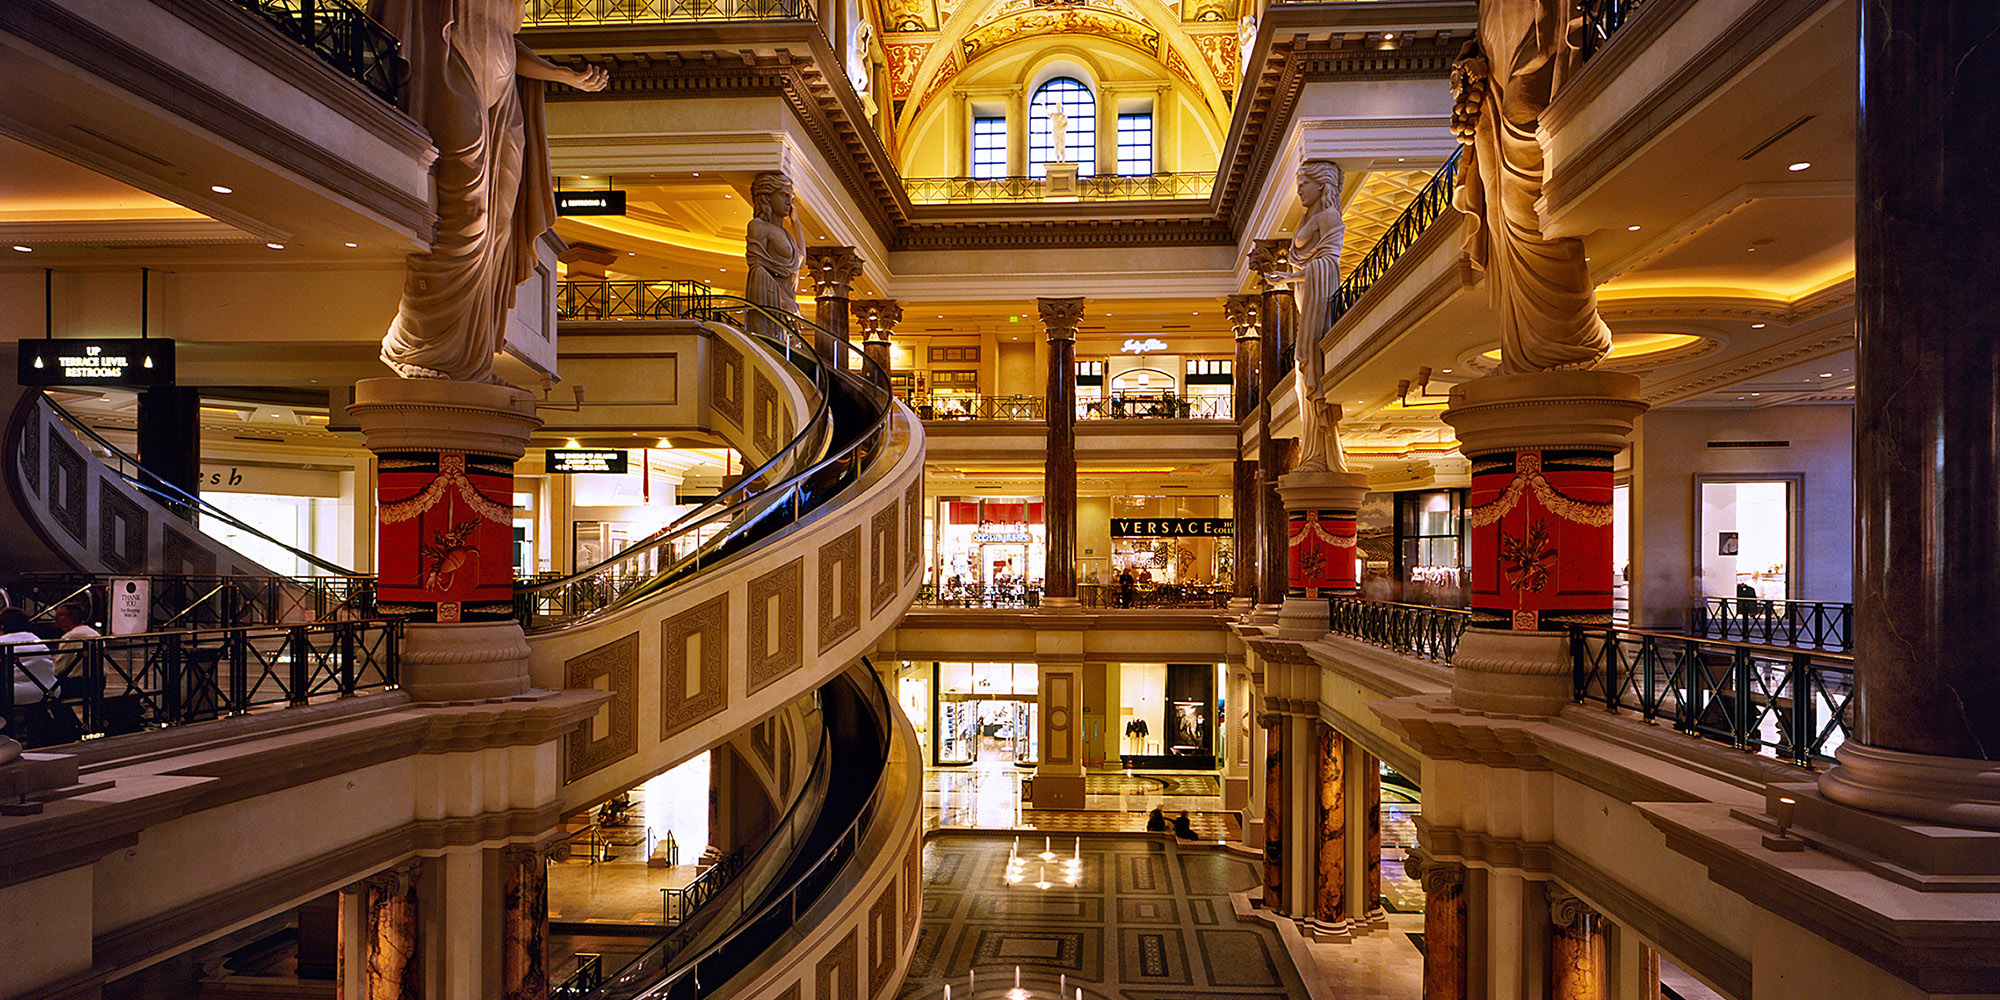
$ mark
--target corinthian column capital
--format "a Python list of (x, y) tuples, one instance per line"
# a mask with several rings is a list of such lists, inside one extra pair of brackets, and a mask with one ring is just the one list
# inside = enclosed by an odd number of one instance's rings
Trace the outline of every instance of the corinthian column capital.
[(1086, 300), (1081, 297), (1068, 298), (1037, 298), (1037, 304), (1040, 318), (1044, 325), (1049, 341), (1066, 340), (1073, 341), (1082, 318)]

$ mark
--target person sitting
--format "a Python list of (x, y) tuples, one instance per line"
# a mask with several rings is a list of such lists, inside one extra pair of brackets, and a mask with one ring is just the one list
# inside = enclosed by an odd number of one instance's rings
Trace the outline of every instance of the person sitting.
[(1196, 835), (1192, 828), (1189, 813), (1184, 810), (1172, 822), (1173, 831), (1177, 839), (1186, 840), (1195, 840)]
[(60, 640), (65, 641), (103, 637), (102, 633), (90, 624), (88, 610), (81, 602), (71, 601), (58, 606), (52, 614), (52, 619), (57, 628), (61, 630)]
[(1151, 811), (1148, 817), (1146, 828), (1147, 832), (1166, 832), (1170, 829), (1169, 822), (1163, 812), (1162, 808), (1156, 806)]
[(53, 658), (47, 645), (32, 631), (29, 616), (18, 607), (0, 608), (0, 644), (11, 644), (15, 660), (15, 670), (12, 678), (15, 706), (37, 703), (53, 693), (56, 675)]

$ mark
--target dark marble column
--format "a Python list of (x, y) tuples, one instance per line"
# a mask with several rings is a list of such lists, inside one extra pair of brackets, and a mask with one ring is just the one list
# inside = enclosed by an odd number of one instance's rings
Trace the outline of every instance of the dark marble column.
[(2000, 830), (2000, 688), (2000, 666), (1991, 653), (1992, 628), (2000, 614), (2000, 357), (2000, 202), (2000, 159), (1993, 155), (1993, 137), (2000, 128), (2000, 49), (2000, 6), (1984, 0), (1869, 0), (1860, 14), (1861, 91), (1856, 208), (1857, 380), (1855, 415), (1856, 542), (1854, 735), (1820, 785), (1831, 799), (1885, 812)]
[(864, 352), (886, 373), (892, 369), (891, 344), (894, 328), (903, 316), (898, 302), (891, 300), (853, 300), (850, 305), (852, 316), (861, 326)]
[(1608, 985), (1605, 942), (1598, 914), (1574, 896), (1552, 883), (1546, 886), (1552, 930), (1550, 935), (1549, 1000), (1604, 1000)]
[(1047, 607), (1074, 607), (1076, 602), (1076, 496), (1077, 482), (1074, 426), (1075, 412), (1075, 335), (1084, 311), (1084, 298), (1037, 298), (1038, 312), (1047, 332), (1049, 363), (1045, 404), (1047, 432), (1044, 498), (1046, 523), (1043, 602)]
[(1261, 398), (1259, 383), (1261, 294), (1245, 294), (1228, 297), (1225, 302), (1225, 313), (1231, 325), (1235, 341), (1235, 352), (1233, 370), (1233, 415), (1239, 422), (1253, 415), (1257, 400)]
[(1347, 841), (1345, 789), (1346, 738), (1324, 723), (1315, 721), (1317, 760), (1316, 782), (1318, 795), (1317, 835), (1312, 918), (1321, 925), (1340, 925), (1348, 918), (1347, 883)]
[[(843, 246), (808, 247), (806, 265), (808, 278), (813, 282), (816, 296), (815, 322), (837, 341), (849, 343), (849, 297), (852, 280), (862, 273), (863, 263), (853, 247)], [(829, 343), (817, 345), (822, 356), (835, 362), (845, 355), (836, 356), (837, 346)]]
[(1286, 717), (1276, 713), (1265, 713), (1258, 721), (1266, 731), (1264, 818), (1264, 883), (1263, 906), (1274, 911), (1283, 912), (1284, 903), (1283, 896), (1284, 814), (1285, 785), (1283, 773)]
[(1257, 492), (1260, 504), (1258, 523), (1258, 603), (1273, 612), (1282, 602), (1288, 588), (1288, 516), (1277, 488), (1278, 477), (1286, 471), (1280, 443), (1272, 435), (1271, 410), (1276, 387), (1288, 370), (1280, 366), (1281, 349), (1288, 343), (1297, 322), (1292, 292), (1285, 286), (1273, 286), (1262, 277), (1285, 270), (1290, 240), (1258, 240), (1250, 254), (1250, 266), (1260, 277), (1261, 300), (1260, 307), (1259, 412), (1260, 437)]
[(1231, 539), (1234, 565), (1230, 606), (1235, 611), (1248, 611), (1255, 603), (1260, 560), (1257, 544), (1258, 515), (1261, 505), (1258, 492), (1258, 467), (1256, 461), (1239, 459), (1235, 462), (1232, 501), (1232, 534)]
[(550, 993), (548, 974), (548, 889), (547, 860), (542, 851), (530, 845), (511, 845), (502, 852), (503, 881), (502, 892), (502, 1000), (548, 1000)]
[(1410, 849), (1405, 869), (1420, 879), (1426, 895), (1424, 914), (1425, 950), (1423, 968), (1423, 1000), (1466, 1000), (1468, 995), (1466, 870), (1463, 865), (1429, 859), (1420, 849)]
[[(138, 457), (148, 471), (190, 495), (198, 495), (200, 488), (200, 392), (198, 386), (149, 386), (139, 393), (137, 428)], [(193, 507), (169, 501), (168, 505), (191, 515)]]

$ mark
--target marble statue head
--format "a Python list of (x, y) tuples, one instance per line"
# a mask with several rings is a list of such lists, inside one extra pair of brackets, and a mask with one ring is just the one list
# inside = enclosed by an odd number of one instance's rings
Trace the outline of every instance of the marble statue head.
[(790, 216), (793, 211), (793, 187), (787, 176), (780, 172), (771, 171), (757, 174), (750, 185), (754, 217), (767, 221), (776, 222)]
[(1297, 174), (1299, 196), (1303, 205), (1310, 211), (1326, 206), (1337, 205), (1344, 181), (1343, 173), (1334, 162), (1326, 160), (1309, 160), (1302, 163)]

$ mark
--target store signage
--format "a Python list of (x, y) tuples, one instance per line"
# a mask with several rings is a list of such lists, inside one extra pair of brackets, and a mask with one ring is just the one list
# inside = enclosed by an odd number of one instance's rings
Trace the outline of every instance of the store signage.
[(1174, 517), (1170, 518), (1112, 518), (1110, 535), (1115, 538), (1144, 537), (1229, 536), (1232, 531), (1232, 518), (1214, 518)]
[(19, 385), (32, 387), (82, 385), (117, 387), (174, 385), (174, 341), (164, 338), (129, 338), (121, 339), (32, 339), (19, 342)]
[(132, 635), (149, 632), (150, 596), (150, 580), (146, 578), (115, 578), (111, 583), (106, 620), (111, 635)]
[(1127, 339), (1124, 343), (1122, 349), (1123, 353), (1139, 354), (1156, 351), (1162, 351), (1168, 349), (1168, 344), (1160, 339), (1148, 337), (1142, 340), (1137, 338)]
[(972, 537), (974, 544), (999, 543), (1027, 543), (1032, 540), (1030, 534), (1025, 529), (1016, 531), (985, 531), (975, 532)]
[(546, 454), (546, 472), (552, 474), (625, 474), (628, 468), (628, 451), (621, 449), (549, 449)]
[(590, 190), (586, 191), (558, 191), (555, 195), (558, 216), (587, 216), (624, 215), (626, 211), (626, 192), (622, 190)]

